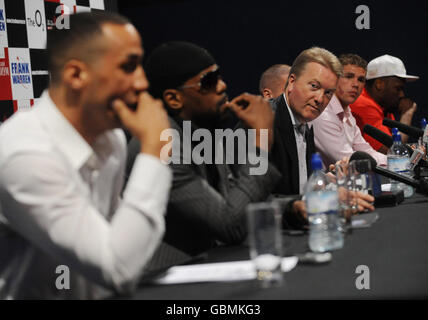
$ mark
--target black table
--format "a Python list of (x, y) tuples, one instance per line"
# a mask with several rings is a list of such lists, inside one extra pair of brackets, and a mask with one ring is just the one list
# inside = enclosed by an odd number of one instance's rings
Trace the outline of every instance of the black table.
[[(130, 298), (137, 299), (185, 300), (192, 299), (226, 300), (232, 299), (399, 299), (428, 298), (428, 197), (415, 196), (396, 207), (392, 207), (376, 209), (380, 219), (369, 228), (353, 230), (351, 234), (346, 235), (344, 248), (332, 252), (333, 258), (330, 263), (322, 265), (297, 265), (295, 269), (285, 274), (283, 284), (280, 288), (258, 289), (254, 281), (219, 283), (201, 283), (170, 285), (144, 285)], [(217, 248), (208, 252), (207, 258), (204, 262), (217, 262), (249, 259), (248, 247), (242, 245)], [(283, 235), (286, 256), (287, 255), (308, 251), (308, 235), (295, 236)], [(356, 280), (360, 275), (355, 272), (358, 265), (368, 266), (370, 273), (370, 289), (357, 289)]]

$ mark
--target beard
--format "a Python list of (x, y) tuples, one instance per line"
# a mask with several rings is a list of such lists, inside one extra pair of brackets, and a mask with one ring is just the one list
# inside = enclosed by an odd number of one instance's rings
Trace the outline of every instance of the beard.
[(197, 125), (197, 126), (201, 128), (205, 128), (213, 132), (216, 129), (221, 129), (230, 128), (231, 126), (230, 124), (238, 121), (238, 119), (235, 115), (230, 109), (226, 109), (225, 111), (221, 113), (217, 112), (213, 114), (206, 116), (202, 116), (194, 119), (194, 121)]
[(228, 108), (224, 109), (223, 106), (228, 100), (228, 96), (224, 95), (222, 99), (216, 104), (214, 113), (199, 116), (198, 119), (195, 119), (195, 123), (200, 127), (202, 127), (212, 131), (216, 129), (220, 129), (233, 128), (239, 120), (233, 112)]
[(233, 128), (234, 128), (239, 121), (239, 119), (231, 109), (226, 109), (219, 117), (219, 121), (220, 129)]

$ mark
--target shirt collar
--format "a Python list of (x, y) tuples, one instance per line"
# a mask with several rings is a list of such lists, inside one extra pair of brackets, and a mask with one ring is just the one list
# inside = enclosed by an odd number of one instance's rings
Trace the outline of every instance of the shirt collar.
[(344, 108), (343, 107), (340, 101), (336, 95), (333, 95), (332, 99), (330, 100), (328, 108), (341, 119), (344, 121), (345, 121), (349, 118), (351, 114), (350, 110), (349, 105)]
[(298, 125), (297, 126), (301, 124), (297, 117), (294, 116), (294, 112), (293, 111), (290, 107), (288, 103), (287, 98), (285, 93), (283, 93), (283, 95), (288, 111), (289, 112), (293, 127), (294, 126)]
[[(288, 103), (287, 98), (285, 93), (283, 93), (283, 95), (288, 111), (289, 112), (292, 123), (293, 126), (296, 127), (301, 125), (305, 125), (306, 124), (301, 122), (300, 122), (298, 118), (296, 117), (295, 116), (294, 112), (290, 107)], [(307, 123), (308, 128), (310, 128), (312, 127), (312, 123), (310, 122)]]
[(336, 95), (335, 96), (334, 94), (329, 103), (330, 107), (330, 109), (333, 113), (338, 115), (339, 114), (344, 112), (344, 108), (343, 108), (341, 103)]
[[(51, 136), (57, 146), (70, 162), (73, 167), (78, 170), (90, 159), (93, 164), (97, 156), (94, 150), (84, 139), (58, 109), (52, 100), (47, 90), (43, 92), (43, 94), (35, 107), (40, 120), (42, 124), (51, 134)], [(105, 147), (105, 137), (99, 137), (94, 144), (96, 146)], [(104, 152), (97, 154), (103, 158)]]

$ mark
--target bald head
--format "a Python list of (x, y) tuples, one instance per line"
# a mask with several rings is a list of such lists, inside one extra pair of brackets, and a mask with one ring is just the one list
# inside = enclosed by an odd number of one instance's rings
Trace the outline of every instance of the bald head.
[(264, 71), (261, 77), (259, 85), (259, 90), (262, 96), (266, 98), (274, 98), (282, 94), (286, 84), (290, 70), (290, 66), (285, 64), (275, 64)]

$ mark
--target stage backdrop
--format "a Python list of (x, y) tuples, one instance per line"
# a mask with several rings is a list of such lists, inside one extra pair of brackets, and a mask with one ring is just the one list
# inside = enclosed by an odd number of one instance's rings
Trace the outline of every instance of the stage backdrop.
[[(218, 0), (212, 1), (188, 0), (118, 1), (119, 12), (130, 18), (141, 32), (145, 51), (148, 55), (158, 45), (166, 41), (175, 40), (192, 41), (208, 49), (216, 58), (228, 87), (229, 95), (233, 97), (243, 92), (258, 93), (258, 84), (261, 73), (269, 66), (279, 63), (291, 64), (295, 58), (302, 50), (315, 45), (322, 46), (338, 54), (351, 52), (359, 54), (368, 61), (385, 53), (402, 58), (409, 74), (419, 75), (421, 79), (408, 85), (405, 91), (407, 95), (418, 103), (418, 111), (414, 118), (414, 125), (418, 125), (419, 119), (423, 116), (428, 117), (428, 70), (427, 53), (428, 11), (421, 1), (409, 0), (404, 1), (390, 0), (321, 0), (317, 1), (281, 0), (250, 1), (246, 0)], [(369, 9), (366, 19), (358, 9), (362, 5)]]
[(45, 56), (47, 29), (53, 27), (58, 17), (67, 10), (64, 5), (68, 7), (68, 12), (72, 13), (95, 10), (117, 10), (117, 1), (101, 0), (0, 0), (0, 121), (3, 121), (16, 111), (30, 108), (37, 100), (47, 86), (49, 78)]

